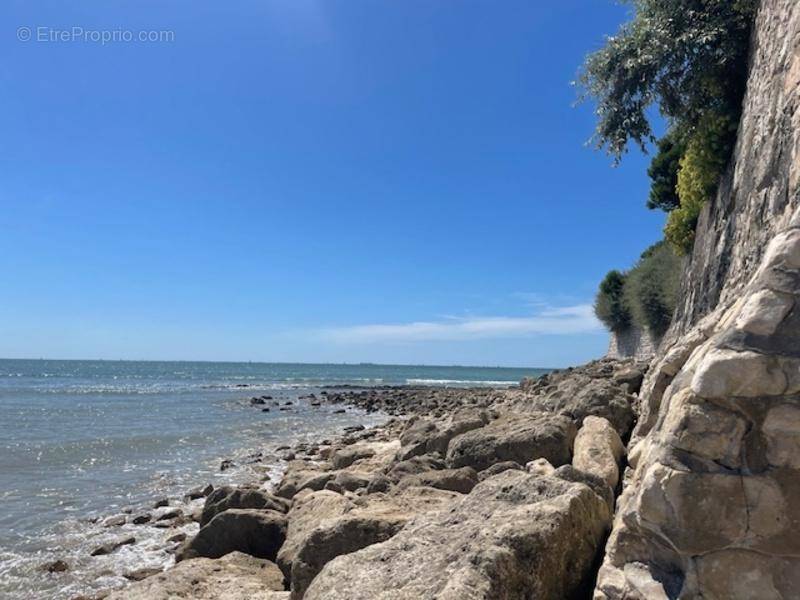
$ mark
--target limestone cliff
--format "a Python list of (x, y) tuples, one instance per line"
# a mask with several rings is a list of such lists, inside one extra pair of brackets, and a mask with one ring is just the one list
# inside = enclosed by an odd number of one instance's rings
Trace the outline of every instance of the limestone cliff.
[(702, 213), (695, 248), (689, 261), (677, 314), (643, 385), (640, 417), (628, 447), (630, 465), (595, 592), (596, 599), (728, 598), (796, 598), (800, 589), (800, 282), (800, 3), (796, 0), (762, 0), (752, 42), (748, 87), (735, 155), (717, 197)]

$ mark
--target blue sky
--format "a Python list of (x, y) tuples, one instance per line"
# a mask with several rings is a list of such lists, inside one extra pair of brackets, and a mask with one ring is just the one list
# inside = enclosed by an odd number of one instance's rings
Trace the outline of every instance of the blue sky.
[[(659, 239), (664, 215), (645, 209), (647, 158), (633, 151), (617, 169), (605, 155), (585, 146), (594, 126), (591, 104), (575, 107), (576, 90), (570, 86), (581, 60), (626, 18), (626, 8), (610, 1), (457, 0), (295, 0), (75, 2), (6, 0), (0, 7), (0, 265), (0, 357), (18, 357), (373, 362), (561, 367), (603, 354), (608, 340), (589, 309), (598, 282), (608, 269), (629, 266), (646, 246)], [(162, 41), (138, 41), (139, 34), (153, 31)], [(98, 41), (104, 30), (118, 40)]]

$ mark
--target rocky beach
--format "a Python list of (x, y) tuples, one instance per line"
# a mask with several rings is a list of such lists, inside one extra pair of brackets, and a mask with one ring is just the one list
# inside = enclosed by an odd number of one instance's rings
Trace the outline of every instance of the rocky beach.
[[(173, 528), (189, 520), (200, 528), (192, 535), (178, 534), (168, 539), (176, 564), (165, 571), (146, 569), (129, 572), (132, 583), (120, 590), (102, 591), (93, 598), (251, 598), (258, 591), (259, 597), (331, 599), (372, 598), (590, 598), (626, 464), (624, 446), (636, 421), (639, 390), (647, 367), (634, 361), (605, 360), (527, 380), (511, 389), (476, 388), (394, 387), (327, 389), (307, 401), (323, 406), (351, 406), (388, 415), (385, 423), (376, 427), (350, 426), (338, 437), (274, 449), (284, 460), (283, 475), (275, 481), (266, 478), (237, 486), (203, 486), (186, 494), (196, 508), (190, 513), (168, 507), (129, 517), (137, 526)], [(97, 552), (110, 553), (135, 540), (122, 535)], [(268, 407), (269, 400), (255, 395), (251, 401), (254, 412)]]

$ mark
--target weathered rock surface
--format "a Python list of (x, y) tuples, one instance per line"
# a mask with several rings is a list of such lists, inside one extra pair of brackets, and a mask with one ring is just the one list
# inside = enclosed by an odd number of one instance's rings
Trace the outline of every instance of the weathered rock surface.
[(288, 520), (286, 539), (277, 556), (277, 562), (287, 579), (291, 579), (291, 567), (301, 546), (314, 528), (327, 519), (337, 517), (343, 514), (352, 507), (352, 502), (339, 493), (324, 490), (310, 493), (294, 500), (292, 507), (287, 516)]
[(244, 486), (238, 487), (225, 486), (212, 491), (207, 497), (202, 511), (200, 523), (201, 527), (205, 525), (218, 514), (230, 508), (243, 509), (267, 509), (286, 513), (291, 505), (286, 499), (274, 496), (266, 491), (257, 488)]
[(176, 561), (197, 557), (218, 558), (235, 551), (242, 552), (257, 557), (275, 561), (279, 550), (285, 540), (287, 525), (286, 515), (273, 510), (243, 509), (228, 509), (215, 516), (208, 524), (201, 528), (197, 535), (183, 544), (176, 554)]
[(400, 439), (402, 445), (397, 457), (402, 460), (425, 454), (437, 454), (445, 456), (449, 442), (455, 436), (483, 426), (489, 422), (489, 416), (486, 410), (478, 409), (460, 409), (447, 419), (417, 418), (412, 420)]
[(793, 0), (762, 0), (751, 53), (751, 70), (734, 160), (716, 198), (701, 214), (695, 247), (689, 262), (675, 321), (642, 387), (642, 414), (629, 446), (629, 461), (633, 468), (622, 494), (595, 592), (595, 599), (795, 599), (800, 588), (800, 406), (800, 116), (800, 4)]
[(479, 471), (487, 468), (498, 462), (513, 461), (523, 464), (538, 458), (544, 458), (556, 466), (570, 462), (572, 445), (576, 432), (574, 422), (567, 417), (545, 413), (508, 413), (485, 426), (457, 436), (450, 442), (447, 453), (447, 462), (450, 467), (455, 468), (469, 466)]
[(478, 482), (477, 472), (472, 467), (464, 467), (457, 469), (447, 469), (430, 471), (414, 475), (410, 475), (400, 480), (398, 484), (398, 489), (404, 489), (410, 487), (429, 487), (466, 494), (470, 492)]
[[(237, 552), (233, 552), (217, 560), (199, 558), (183, 561), (165, 572), (153, 575), (110, 594), (107, 600), (174, 600), (178, 599), (205, 600), (250, 600), (257, 598), (264, 600), (279, 600), (287, 597), (283, 590), (283, 575), (274, 563)], [(271, 591), (278, 592), (274, 596)]]
[[(520, 406), (528, 410), (552, 412), (568, 416), (580, 422), (587, 416), (597, 416), (605, 418), (612, 424), (622, 438), (626, 437), (630, 431), (634, 420), (633, 403), (634, 397), (628, 392), (630, 381), (615, 379), (615, 372), (619, 375), (620, 370), (619, 361), (607, 360), (593, 362), (583, 366), (547, 374), (538, 379), (525, 382), (522, 387), (526, 394), (525, 400), (520, 401)], [(636, 364), (629, 360), (631, 366)]]
[(618, 434), (607, 420), (601, 417), (588, 416), (583, 420), (583, 425), (576, 435), (573, 452), (573, 466), (579, 470), (596, 475), (605, 481), (612, 490), (616, 488), (619, 478), (619, 465), (624, 452), (624, 447)]
[(351, 501), (327, 511), (327, 516), (319, 517), (325, 510), (312, 511), (320, 502), (319, 496), (326, 492), (318, 492), (303, 499), (308, 504), (300, 510), (309, 514), (302, 529), (293, 527), (291, 540), (294, 545), (286, 552), (282, 549), (280, 557), (284, 571), (291, 557), (291, 586), (293, 598), (301, 598), (309, 584), (326, 563), (334, 558), (387, 540), (397, 533), (414, 516), (442, 509), (450, 505), (458, 498), (460, 494), (424, 487), (415, 487), (389, 494), (375, 494)]
[(566, 598), (583, 584), (610, 521), (608, 505), (585, 484), (567, 482), (554, 476), (541, 477), (514, 470), (508, 470), (482, 482), (449, 509), (417, 517), (389, 540), (337, 558), (328, 563), (312, 582), (305, 595), (306, 600), (469, 600), (473, 599), (510, 600), (534, 598)]

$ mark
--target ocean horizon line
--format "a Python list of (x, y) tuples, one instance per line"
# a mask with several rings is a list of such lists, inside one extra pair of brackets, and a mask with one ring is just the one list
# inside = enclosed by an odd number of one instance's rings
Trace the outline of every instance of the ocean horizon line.
[(188, 364), (235, 364), (279, 365), (332, 366), (365, 366), (388, 367), (407, 367), (485, 369), (510, 369), (519, 370), (524, 369), (554, 371), (563, 367), (523, 366), (465, 364), (438, 364), (416, 363), (386, 363), (362, 361), (357, 362), (279, 361), (251, 360), (165, 359), (98, 358), (64, 358), (42, 357), (0, 357), (0, 361), (38, 361), (81, 362), (165, 363)]

